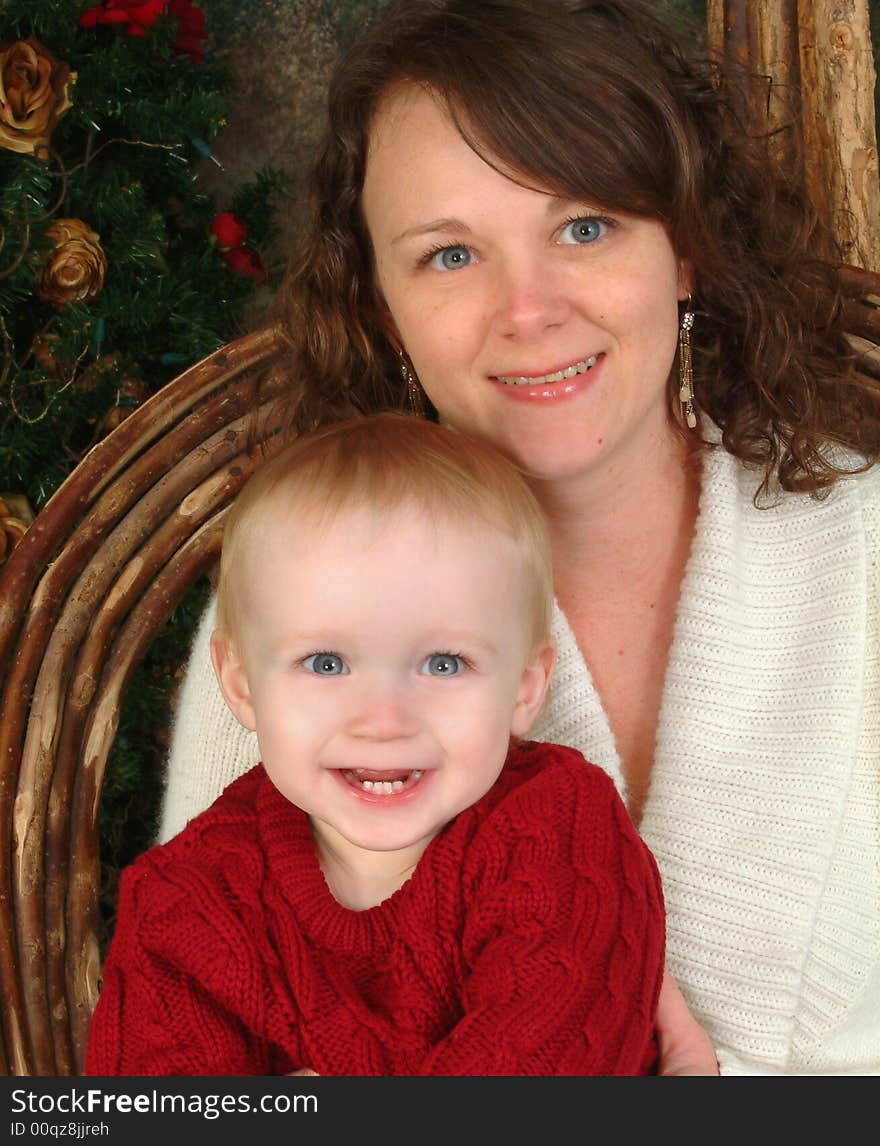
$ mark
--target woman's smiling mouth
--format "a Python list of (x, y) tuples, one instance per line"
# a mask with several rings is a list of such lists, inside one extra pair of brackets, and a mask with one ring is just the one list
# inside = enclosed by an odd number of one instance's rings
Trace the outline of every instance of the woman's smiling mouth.
[(599, 355), (593, 355), (589, 357), (572, 364), (560, 370), (549, 374), (528, 376), (522, 375), (494, 376), (494, 380), (509, 386), (534, 386), (560, 382), (589, 371), (598, 361)]

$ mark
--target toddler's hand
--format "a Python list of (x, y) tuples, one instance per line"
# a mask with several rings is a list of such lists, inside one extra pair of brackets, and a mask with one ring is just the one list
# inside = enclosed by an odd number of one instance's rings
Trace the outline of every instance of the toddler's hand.
[(659, 1048), (659, 1059), (658, 1074), (664, 1076), (717, 1076), (719, 1071), (714, 1049), (708, 1035), (693, 1017), (681, 992), (674, 980), (667, 972), (663, 978), (658, 1003), (656, 1028)]

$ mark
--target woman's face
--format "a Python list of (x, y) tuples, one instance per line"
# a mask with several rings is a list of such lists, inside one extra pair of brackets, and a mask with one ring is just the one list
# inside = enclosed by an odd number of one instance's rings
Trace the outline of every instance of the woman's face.
[(427, 91), (409, 86), (388, 96), (377, 114), (371, 134), (362, 204), (375, 254), (377, 283), (388, 308), (390, 334), (407, 350), (424, 389), (443, 418), (459, 430), (491, 442), (532, 477), (553, 482), (615, 471), (622, 465), (644, 463), (645, 451), (676, 439), (667, 415), (666, 385), (676, 350), (679, 300), (688, 296), (687, 277), (661, 223), (601, 210), (518, 185), (482, 161), (464, 141), (440, 104)]

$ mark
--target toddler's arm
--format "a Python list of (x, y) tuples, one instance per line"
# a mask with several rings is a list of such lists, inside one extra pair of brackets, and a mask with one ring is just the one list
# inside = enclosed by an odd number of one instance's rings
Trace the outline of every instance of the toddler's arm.
[[(103, 988), (89, 1031), (85, 1074), (106, 1076), (249, 1075), (269, 1073), (269, 1065), (261, 1061), (261, 1053), (234, 1015), (226, 1011), (216, 993), (208, 991), (185, 969), (189, 963), (202, 967), (229, 962), (229, 949), (208, 931), (190, 937), (188, 928), (175, 929), (175, 888), (161, 887), (162, 904), (158, 909), (155, 888), (143, 894), (144, 866), (140, 863), (122, 875), (115, 934), (103, 973)], [(198, 949), (198, 958), (189, 958), (188, 946)]]
[(656, 866), (606, 775), (565, 750), (563, 755), (495, 810), (476, 841), (464, 873), (474, 889), (465, 932), (465, 957), (469, 968), (463, 990), (464, 1017), (426, 1058), (421, 1074), (605, 1075), (650, 1073), (656, 1062), (655, 1017), (664, 963), (664, 920), (660, 882)]

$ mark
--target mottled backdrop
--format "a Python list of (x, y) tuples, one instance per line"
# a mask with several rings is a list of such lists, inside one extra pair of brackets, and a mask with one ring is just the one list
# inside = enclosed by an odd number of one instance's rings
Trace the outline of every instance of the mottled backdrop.
[(283, 247), (302, 214), (303, 176), (324, 118), (327, 80), (340, 43), (352, 35), (385, 4), (381, 0), (201, 0), (211, 34), (211, 45), (217, 56), (229, 65), (234, 77), (234, 88), (228, 95), (228, 124), (213, 147), (221, 168), (208, 162), (204, 176), (223, 205), (225, 185), (231, 188), (250, 177), (264, 164), (284, 169), (291, 178), (292, 198), (281, 224), (279, 246)]

